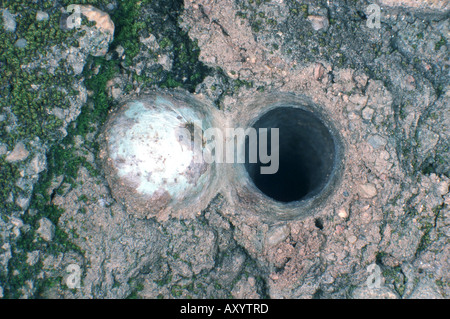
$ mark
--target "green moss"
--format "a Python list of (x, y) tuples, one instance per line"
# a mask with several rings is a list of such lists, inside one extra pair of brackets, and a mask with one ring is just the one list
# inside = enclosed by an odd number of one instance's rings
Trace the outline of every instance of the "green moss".
[[(14, 13), (19, 14), (15, 34), (5, 32), (0, 27), (0, 71), (2, 75), (0, 79), (0, 109), (11, 106), (11, 110), (17, 120), (17, 129), (6, 135), (0, 135), (1, 140), (11, 147), (19, 140), (37, 136), (44, 143), (51, 147), (54, 142), (60, 139), (59, 130), (62, 126), (62, 121), (49, 113), (54, 108), (67, 109), (70, 105), (69, 98), (78, 94), (72, 87), (72, 83), (82, 77), (72, 75), (61, 60), (53, 75), (43, 68), (25, 69), (21, 67), (37, 60), (52, 46), (70, 42), (71, 37), (75, 31), (63, 31), (59, 26), (61, 12), (55, 8), (50, 10), (50, 18), (46, 21), (37, 22), (35, 18), (37, 9), (52, 8), (52, 4), (46, 1), (42, 7), (28, 2), (16, 1), (7, 1), (3, 3)], [(74, 180), (81, 164), (86, 160), (73, 154), (66, 139), (63, 143), (52, 149), (47, 155), (48, 169), (41, 174), (40, 181), (35, 187), (30, 207), (36, 214), (31, 216), (28, 210), (22, 217), (24, 223), (31, 226), (30, 230), (23, 232), (17, 240), (11, 242), (12, 254), (8, 267), (9, 274), (0, 274), (5, 296), (9, 298), (20, 297), (20, 289), (27, 280), (33, 280), (38, 296), (48, 283), (49, 279), (35, 279), (42, 265), (38, 263), (30, 267), (26, 262), (27, 251), (42, 250), (49, 254), (56, 254), (69, 251), (83, 252), (69, 240), (70, 236), (58, 227), (58, 221), (63, 211), (50, 203), (51, 198), (47, 191), (53, 176), (63, 174), (67, 175), (67, 181)], [(5, 163), (0, 158), (0, 186), (2, 190), (0, 194), (0, 206), (7, 212), (13, 210), (13, 204), (8, 204), (6, 200), (11, 192), (15, 194), (14, 182), (18, 177), (18, 171), (14, 164)], [(52, 242), (44, 242), (36, 233), (38, 220), (43, 217), (50, 219), (55, 226), (55, 235)], [(24, 49), (19, 49), (14, 46), (15, 37), (26, 39), (28, 43)], [(32, 85), (37, 85), (37, 89), (33, 89)]]
[(0, 211), (4, 211), (7, 212), (12, 210), (15, 205), (12, 203), (8, 203), (8, 199), (11, 193), (15, 193), (16, 187), (10, 182), (16, 180), (19, 176), (19, 172), (17, 168), (14, 164), (7, 163), (4, 159), (0, 158)]
[(346, 60), (344, 55), (340, 55), (337, 59), (336, 64), (339, 68), (342, 68), (345, 64)]
[(428, 224), (422, 226), (421, 229), (425, 231), (424, 232), (419, 242), (415, 255), (418, 256), (421, 252), (425, 251), (427, 247), (431, 244), (431, 234), (430, 234), (433, 227), (432, 226), (429, 222)]
[(444, 37), (440, 37), (442, 38), (435, 44), (435, 51), (441, 50), (440, 49), (441, 47), (446, 45), (446, 39)]
[(266, 18), (266, 23), (271, 26), (276, 26), (278, 23), (275, 19), (271, 18), (267, 19)]
[(156, 281), (156, 284), (160, 287), (164, 286), (171, 282), (172, 280), (172, 274), (167, 274), (169, 275), (163, 276), (165, 277), (160, 280)]
[(252, 23), (251, 27), (252, 31), (256, 33), (260, 31), (261, 31), (262, 27), (262, 25), (263, 21), (261, 20), (256, 20)]
[(247, 13), (241, 12), (243, 11), (238, 11), (236, 14), (236, 16), (241, 18), (242, 19), (246, 19), (247, 17)]
[[(69, 104), (67, 93), (73, 91), (71, 87), (74, 77), (67, 73), (65, 68), (58, 68), (54, 74), (50, 74), (44, 69), (39, 68), (31, 69), (25, 69), (21, 67), (41, 58), (40, 54), (44, 49), (68, 41), (75, 31), (63, 31), (59, 28), (60, 12), (54, 12), (49, 20), (37, 22), (35, 18), (37, 9), (32, 5), (18, 6), (10, 1), (6, 1), (6, 7), (20, 15), (15, 33), (6, 32), (0, 27), (0, 71), (2, 75), (0, 79), (0, 103), (0, 109), (10, 106), (12, 111), (17, 119), (18, 128), (12, 133), (7, 136), (1, 136), (9, 143), (16, 139), (22, 139), (30, 136), (37, 136), (44, 141), (57, 138), (58, 130), (62, 125), (62, 121), (48, 112), (55, 107), (65, 109)], [(18, 48), (13, 44), (17, 38), (27, 39), (27, 45), (24, 49)], [(31, 84), (39, 84), (38, 89), (32, 89)], [(57, 82), (59, 89), (54, 88)]]
[(89, 199), (85, 194), (83, 194), (79, 196), (78, 199), (78, 200), (83, 202), (86, 203), (90, 200)]
[[(97, 126), (103, 124), (106, 119), (108, 112), (112, 105), (112, 101), (108, 96), (106, 89), (107, 82), (112, 79), (119, 70), (118, 62), (114, 60), (109, 61), (102, 57), (98, 57), (96, 58), (91, 58), (89, 65), (90, 67), (86, 68), (83, 73), (86, 78), (85, 83), (87, 89), (95, 92), (92, 100), (94, 107), (90, 108), (87, 104), (83, 107), (80, 115), (77, 120), (77, 124), (76, 129), (71, 134), (76, 133), (83, 136), (87, 133), (95, 131)], [(96, 74), (93, 73), (98, 67), (100, 71)], [(92, 126), (91, 123), (96, 123), (96, 126)]]
[(252, 88), (254, 84), (253, 83), (252, 81), (243, 80), (239, 79), (235, 80), (234, 79), (233, 84), (234, 90), (235, 92), (239, 90), (241, 87), (245, 86), (247, 88)]
[(183, 288), (181, 286), (177, 285), (173, 285), (171, 288), (171, 295), (176, 298), (177, 298), (181, 297), (183, 292)]
[(183, 1), (171, 0), (160, 3), (157, 12), (161, 21), (155, 21), (151, 26), (155, 30), (155, 34), (160, 34), (162, 39), (158, 42), (162, 49), (166, 49), (170, 47), (173, 62), (171, 72), (161, 70), (156, 85), (166, 88), (182, 87), (190, 92), (194, 92), (197, 85), (202, 82), (205, 77), (210, 73), (210, 69), (203, 64), (199, 60), (200, 49), (196, 40), (192, 41), (186, 32), (181, 29), (176, 23), (183, 11)]
[(397, 292), (402, 297), (404, 293), (406, 288), (407, 278), (403, 273), (403, 272), (400, 266), (395, 266), (397, 267), (385, 267), (382, 272), (382, 275), (385, 280), (386, 283), (391, 284), (392, 284)]
[(442, 293), (444, 297), (448, 297), (447, 296), (445, 293), (445, 289), (446, 287), (450, 287), (450, 282), (441, 280), (442, 279), (438, 279), (436, 280), (435, 281), (436, 285), (440, 288)]
[[(33, 280), (37, 295), (42, 293), (43, 289), (48, 283), (48, 278), (36, 279), (36, 276), (40, 271), (43, 265), (39, 262), (32, 266), (27, 264), (27, 252), (38, 250), (45, 251), (46, 253), (55, 255), (62, 252), (74, 251), (79, 253), (84, 254), (78, 247), (69, 241), (69, 236), (58, 226), (57, 222), (64, 211), (48, 203), (48, 198), (41, 195), (33, 198), (31, 209), (38, 213), (34, 215), (30, 215), (27, 211), (22, 218), (25, 224), (31, 225), (31, 229), (22, 233), (16, 241), (11, 242), (12, 250), (13, 253), (8, 265), (9, 273), (0, 277), (3, 283), (4, 293), (6, 298), (16, 298), (20, 297), (20, 288), (24, 286), (27, 280)], [(55, 226), (55, 235), (52, 242), (47, 242), (41, 239), (36, 233), (38, 226), (38, 220), (43, 217), (50, 219)], [(18, 276), (13, 274), (18, 272)]]
[(194, 289), (195, 287), (193, 282), (190, 283), (185, 285), (184, 284), (183, 288), (190, 292), (194, 292)]
[(308, 17), (308, 5), (306, 4), (304, 4), (300, 6), (300, 9), (306, 19), (307, 15)]
[(144, 288), (144, 287), (143, 283), (139, 282), (132, 282), (132, 281), (128, 283), (132, 286), (132, 292), (125, 298), (128, 299), (140, 299), (139, 292), (141, 292)]
[(164, 49), (172, 45), (172, 43), (170, 39), (166, 37), (164, 37), (159, 43), (160, 48)]
[(139, 32), (145, 28), (151, 32), (151, 28), (143, 21), (136, 21), (136, 18), (143, 7), (151, 2), (151, 0), (142, 0), (140, 1), (134, 0), (128, 1), (120, 1), (118, 4), (118, 8), (112, 16), (112, 18), (115, 23), (115, 34), (113, 46), (118, 43), (125, 49), (125, 64), (130, 65), (134, 57), (138, 54), (140, 49)]
[[(96, 167), (74, 152), (74, 136), (79, 135), (84, 137), (89, 133), (98, 134), (99, 129), (104, 122), (113, 103), (106, 92), (106, 84), (120, 72), (128, 72), (121, 69), (121, 61), (99, 57), (89, 57), (82, 75), (78, 76), (71, 75), (65, 67), (65, 61), (61, 61), (54, 74), (40, 68), (25, 71), (21, 66), (39, 59), (51, 46), (70, 42), (74, 31), (62, 31), (59, 26), (61, 12), (53, 6), (53, 1), (41, 1), (38, 5), (27, 1), (10, 1), (2, 2), (3, 7), (9, 8), (11, 12), (20, 14), (15, 34), (5, 32), (0, 27), (0, 111), (9, 106), (17, 119), (18, 128), (11, 134), (4, 134), (4, 122), (0, 123), (0, 142), (6, 143), (10, 149), (21, 139), (37, 136), (50, 147), (47, 156), (47, 170), (42, 173), (35, 187), (30, 207), (37, 214), (31, 215), (27, 211), (23, 216), (24, 223), (31, 226), (30, 230), (22, 234), (18, 240), (12, 244), (13, 255), (8, 266), (9, 274), (0, 274), (0, 279), (6, 297), (19, 297), (21, 288), (27, 280), (32, 279), (37, 289), (37, 297), (51, 285), (56, 285), (57, 280), (49, 278), (36, 280), (36, 276), (43, 266), (39, 263), (31, 267), (26, 264), (26, 253), (35, 250), (41, 250), (54, 255), (64, 252), (75, 251), (83, 255), (85, 253), (70, 240), (78, 235), (73, 231), (68, 234), (58, 226), (59, 217), (65, 212), (58, 207), (51, 204), (52, 194), (46, 193), (55, 177), (64, 175), (64, 182), (76, 186), (77, 175), (80, 167), (85, 167), (93, 177), (98, 173)], [(155, 84), (163, 87), (183, 87), (188, 90), (193, 91), (198, 83), (202, 82), (209, 69), (198, 61), (199, 51), (198, 44), (178, 27), (174, 30), (164, 24), (158, 24), (160, 33), (164, 35), (160, 41), (160, 48), (167, 49), (173, 46), (173, 72), (159, 70), (157, 81), (141, 75), (137, 82)], [(126, 64), (131, 63), (140, 50), (139, 34), (145, 29), (151, 31), (156, 24), (151, 21), (135, 21), (144, 6), (157, 2), (158, 10), (162, 10), (161, 15), (177, 21), (182, 9), (182, 1), (168, 1), (131, 0), (119, 2), (119, 7), (112, 17), (116, 27), (115, 38), (110, 48), (120, 45), (125, 48)], [(83, 108), (75, 123), (67, 128), (68, 134), (62, 141), (59, 132), (63, 122), (48, 112), (53, 108), (67, 109), (70, 105), (68, 98), (79, 93), (72, 88), (72, 83), (83, 78), (86, 88), (95, 93)], [(6, 163), (0, 156), (0, 211), (13, 211), (15, 204), (6, 202), (11, 193), (15, 194), (16, 190), (13, 182), (19, 177), (18, 168), (13, 164)], [(38, 220), (43, 217), (49, 218), (56, 227), (54, 239), (50, 244), (37, 237)], [(50, 19), (46, 21), (36, 22), (36, 10), (49, 9)], [(91, 4), (101, 8), (110, 2), (106, 0), (78, 0), (78, 4)], [(14, 46), (16, 38), (24, 38), (29, 42), (25, 49), (19, 49)], [(99, 145), (95, 141), (84, 145), (96, 153)], [(141, 287), (137, 284), (129, 297), (137, 297), (137, 293)], [(169, 274), (160, 284), (165, 285), (172, 280)], [(60, 186), (53, 194), (62, 194), (65, 190)], [(66, 6), (73, 1), (63, 0), (60, 3)], [(31, 84), (39, 84), (38, 90), (32, 90)], [(127, 83), (127, 90), (131, 91), (133, 87)], [(11, 275), (15, 271), (19, 271), (17, 276)], [(81, 208), (80, 212), (86, 212), (86, 208)]]

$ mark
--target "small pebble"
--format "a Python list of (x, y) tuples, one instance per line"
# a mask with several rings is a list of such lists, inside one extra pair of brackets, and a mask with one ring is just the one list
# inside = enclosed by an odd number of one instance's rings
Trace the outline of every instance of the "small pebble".
[(344, 226), (340, 225), (337, 225), (336, 228), (336, 234), (338, 235), (342, 233), (343, 233), (344, 229)]
[(49, 17), (48, 13), (47, 13), (43, 11), (37, 11), (36, 16), (36, 20), (39, 21), (43, 21), (48, 19)]
[(8, 9), (4, 9), (0, 11), (2, 11), (3, 27), (5, 31), (11, 32), (15, 32), (17, 24), (15, 20), (15, 16), (10, 13)]
[(338, 216), (344, 219), (348, 217), (348, 213), (345, 208), (341, 207), (342, 208), (339, 208), (337, 212)]
[(439, 183), (437, 188), (439, 195), (443, 196), (449, 192), (449, 183), (447, 181), (443, 181)]
[(4, 155), (6, 154), (8, 150), (7, 151), (7, 146), (4, 144), (0, 144), (0, 156)]
[(385, 139), (378, 135), (374, 135), (368, 138), (368, 143), (375, 149), (379, 149), (377, 148), (383, 147), (385, 146), (387, 142)]
[(371, 120), (373, 115), (374, 111), (373, 109), (369, 107), (365, 107), (362, 112), (362, 118), (365, 120)]
[(17, 162), (25, 160), (28, 157), (29, 153), (26, 148), (24, 144), (22, 142), (18, 142), (20, 143), (17, 143), (13, 150), (5, 159), (8, 162)]
[(25, 39), (20, 39), (16, 41), (15, 46), (19, 48), (25, 48), (27, 45), (27, 40)]
[(377, 191), (376, 187), (372, 184), (371, 183), (367, 183), (367, 184), (360, 185), (360, 189), (359, 193), (361, 197), (366, 198), (372, 198), (376, 196), (377, 195)]
[(322, 16), (318, 16), (310, 15), (307, 19), (311, 24), (312, 28), (316, 31), (318, 31), (322, 29), (327, 29), (329, 25), (329, 21), (328, 21), (327, 17)]
[(323, 77), (325, 70), (324, 66), (320, 63), (317, 63), (314, 68), (314, 78), (315, 80), (319, 80)]
[(353, 244), (357, 241), (357, 237), (353, 235), (349, 236), (348, 239), (349, 243)]

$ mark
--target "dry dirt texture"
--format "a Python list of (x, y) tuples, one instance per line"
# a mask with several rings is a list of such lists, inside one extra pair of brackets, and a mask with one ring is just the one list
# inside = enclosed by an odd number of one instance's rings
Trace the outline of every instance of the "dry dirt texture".
[[(262, 219), (259, 208), (236, 198), (240, 180), (234, 178), (217, 193), (206, 208), (189, 218), (170, 218), (165, 221), (135, 219), (112, 197), (104, 175), (94, 176), (84, 168), (80, 169), (75, 187), (55, 179), (53, 204), (65, 210), (58, 224), (82, 252), (54, 255), (41, 251), (38, 256), (44, 265), (42, 276), (63, 278), (62, 283), (49, 288), (45, 293), (46, 297), (85, 298), (124, 298), (130, 296), (148, 298), (447, 298), (450, 294), (450, 277), (449, 108), (450, 102), (448, 42), (449, 34), (448, 1), (378, 1), (382, 6), (381, 29), (370, 29), (362, 15), (369, 2), (349, 5), (339, 1), (308, 2), (306, 7), (301, 1), (184, 0), (184, 13), (178, 23), (200, 49), (199, 60), (210, 68), (210, 74), (194, 89), (199, 99), (208, 99), (225, 116), (235, 117), (241, 112), (245, 113), (245, 105), (259, 96), (282, 93), (293, 93), (307, 98), (323, 108), (339, 131), (344, 147), (343, 171), (339, 182), (332, 193), (314, 215), (287, 221)], [(172, 68), (171, 57), (161, 52), (157, 61), (146, 59), (148, 48), (158, 49), (157, 34), (144, 34), (141, 38), (143, 47), (130, 68), (142, 75), (155, 63), (164, 68)], [(82, 270), (81, 289), (67, 289), (64, 284), (66, 269), (69, 264), (79, 264)], [(125, 78), (119, 76), (110, 82), (110, 96), (119, 102), (123, 98)], [(73, 146), (93, 166), (99, 165), (94, 151), (83, 146), (83, 137), (79, 137), (79, 143)], [(139, 94), (140, 87), (128, 94)], [(141, 15), (151, 14), (147, 7)]]

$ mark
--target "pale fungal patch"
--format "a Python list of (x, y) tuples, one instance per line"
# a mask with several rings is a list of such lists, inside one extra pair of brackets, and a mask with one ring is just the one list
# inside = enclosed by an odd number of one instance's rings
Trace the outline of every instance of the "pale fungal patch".
[(182, 215), (193, 214), (207, 204), (212, 192), (218, 190), (210, 186), (215, 177), (215, 166), (206, 164), (202, 159), (203, 146), (201, 137), (197, 140), (193, 138), (212, 125), (207, 107), (182, 92), (155, 92), (150, 95), (126, 102), (110, 118), (101, 137), (103, 141), (100, 156), (103, 162), (107, 179), (114, 197), (125, 205), (130, 213), (140, 218), (156, 217), (165, 219), (171, 214)]
[[(117, 163), (118, 177), (129, 177), (135, 180), (138, 185), (137, 192), (152, 196), (159, 189), (164, 187), (173, 198), (188, 188), (190, 183), (187, 177), (183, 174), (194, 160), (194, 153), (192, 148), (184, 144), (180, 144), (179, 137), (186, 138), (182, 135), (177, 136), (176, 132), (188, 121), (198, 120), (188, 109), (170, 110), (163, 112), (154, 109), (150, 110), (145, 108), (142, 102), (132, 102), (124, 115), (134, 123), (119, 139), (116, 134), (110, 139), (109, 144), (112, 159)], [(156, 105), (165, 102), (157, 99)]]

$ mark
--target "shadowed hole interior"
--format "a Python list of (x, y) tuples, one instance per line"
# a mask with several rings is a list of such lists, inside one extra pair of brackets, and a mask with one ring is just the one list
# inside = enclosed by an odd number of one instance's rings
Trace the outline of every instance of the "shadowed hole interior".
[(268, 155), (272, 152), (270, 128), (279, 128), (279, 170), (274, 174), (261, 174), (260, 167), (265, 166), (270, 166), (270, 163), (263, 164), (260, 160), (259, 151), (257, 163), (249, 163), (249, 156), (250, 142), (248, 136), (246, 142), (246, 159), (245, 166), (250, 178), (258, 189), (266, 195), (277, 201), (284, 202), (289, 202), (307, 199), (319, 193), (328, 182), (335, 164), (335, 155), (336, 151), (334, 139), (329, 130), (319, 118), (313, 112), (298, 108), (290, 107), (278, 107), (267, 112), (258, 119), (253, 126), (258, 132), (258, 144), (260, 139), (259, 128), (267, 128), (269, 133), (267, 139)]

